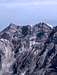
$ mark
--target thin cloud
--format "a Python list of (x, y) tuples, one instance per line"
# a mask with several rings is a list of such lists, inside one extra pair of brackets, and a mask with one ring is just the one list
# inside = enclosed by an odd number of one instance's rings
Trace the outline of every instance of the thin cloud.
[(3, 6), (8, 8), (12, 8), (22, 6), (36, 6), (40, 5), (38, 6), (47, 5), (57, 5), (57, 2), (53, 1), (52, 2), (50, 1), (46, 1), (42, 2), (28, 2), (24, 3), (26, 2), (19, 3), (19, 2), (7, 3), (0, 3), (0, 7)]
[(46, 2), (51, 1), (52, 3), (52, 1), (56, 2), (57, 0), (0, 0), (0, 2)]

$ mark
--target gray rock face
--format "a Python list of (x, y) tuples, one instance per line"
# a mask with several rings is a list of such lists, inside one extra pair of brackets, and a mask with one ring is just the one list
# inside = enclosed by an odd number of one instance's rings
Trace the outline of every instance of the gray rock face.
[(0, 33), (0, 75), (57, 75), (57, 27), (52, 28), (46, 24), (44, 23), (40, 23), (38, 24), (37, 24), (31, 27), (30, 25), (24, 26), (17, 26), (13, 24), (11, 24), (5, 29), (1, 32)]

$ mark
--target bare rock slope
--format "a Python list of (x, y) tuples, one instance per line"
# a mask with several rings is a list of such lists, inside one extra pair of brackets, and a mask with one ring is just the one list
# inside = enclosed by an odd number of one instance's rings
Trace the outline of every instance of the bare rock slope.
[(52, 28), (46, 24), (42, 22), (42, 23), (37, 24), (32, 26), (28, 25), (24, 26), (17, 26), (13, 24), (10, 24), (7, 28), (0, 32), (0, 75), (57, 75), (57, 26)]

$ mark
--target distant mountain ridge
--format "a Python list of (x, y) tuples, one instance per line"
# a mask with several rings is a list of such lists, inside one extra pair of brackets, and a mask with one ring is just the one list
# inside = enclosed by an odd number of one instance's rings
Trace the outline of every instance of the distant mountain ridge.
[(57, 25), (56, 27), (52, 27), (52, 26), (43, 22), (41, 22), (37, 24), (31, 26), (31, 25), (22, 26), (18, 26), (14, 24), (11, 24), (6, 28), (2, 31), (0, 33), (0, 74), (3, 75), (57, 75)]

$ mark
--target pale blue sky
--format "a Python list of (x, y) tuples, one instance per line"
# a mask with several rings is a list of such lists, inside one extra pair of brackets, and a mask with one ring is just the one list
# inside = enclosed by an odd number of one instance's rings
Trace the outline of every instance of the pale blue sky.
[(57, 0), (0, 0), (0, 30), (2, 30), (3, 29), (11, 23), (14, 23), (18, 25), (34, 24), (39, 23), (37, 22), (43, 21), (48, 22), (48, 23), (53, 25), (57, 25)]

